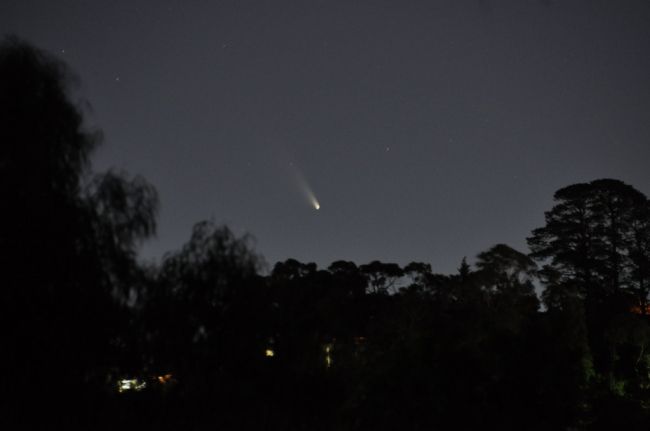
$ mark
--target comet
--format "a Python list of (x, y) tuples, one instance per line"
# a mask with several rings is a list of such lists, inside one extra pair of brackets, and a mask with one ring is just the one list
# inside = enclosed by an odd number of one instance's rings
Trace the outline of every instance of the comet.
[(292, 164), (291, 166), (293, 167), (297, 183), (302, 193), (307, 200), (310, 204), (316, 211), (320, 210), (321, 205), (311, 187), (302, 173)]

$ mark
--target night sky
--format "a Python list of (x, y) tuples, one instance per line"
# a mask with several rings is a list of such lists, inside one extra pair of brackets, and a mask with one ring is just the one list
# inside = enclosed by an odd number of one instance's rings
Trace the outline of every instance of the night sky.
[[(291, 257), (325, 266), (338, 258), (362, 263), (376, 259), (404, 264), (414, 260), (430, 262), (436, 272), (453, 272), (464, 255), (470, 257), (500, 241), (526, 252), (525, 239), (533, 228), (543, 225), (543, 212), (551, 208), (553, 192), (564, 185), (605, 177), (619, 178), (650, 195), (650, 2), (646, 0), (470, 0), (184, 1), (1, 0), (0, 34), (13, 33), (64, 59), (82, 80), (74, 96), (88, 100), (87, 121), (105, 132), (105, 143), (94, 159), (95, 170), (115, 168), (144, 176), (158, 188), (161, 200), (158, 237), (142, 247), (144, 258), (156, 258), (188, 241), (192, 224), (208, 217), (227, 224), (238, 234), (250, 231), (269, 264)], [(310, 189), (322, 207), (317, 211), (308, 198)]]

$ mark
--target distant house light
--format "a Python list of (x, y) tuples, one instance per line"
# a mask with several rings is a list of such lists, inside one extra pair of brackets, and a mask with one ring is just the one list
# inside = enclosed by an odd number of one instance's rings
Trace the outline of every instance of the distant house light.
[(268, 357), (274, 357), (274, 350), (267, 348), (265, 351), (265, 356)]
[(120, 379), (117, 384), (118, 388), (118, 392), (121, 393), (129, 391), (140, 391), (147, 387), (146, 382), (138, 379)]
[(157, 381), (162, 384), (166, 384), (170, 382), (172, 379), (172, 374), (164, 374), (166, 375), (161, 375), (156, 377)]
[(650, 315), (650, 304), (645, 305), (645, 311), (641, 305), (638, 305), (631, 307), (630, 311), (635, 314), (644, 315)]
[(329, 343), (324, 346), (325, 356), (325, 362), (326, 368), (330, 368), (332, 364), (333, 361), (331, 351), (332, 353), (332, 345), (333, 344)]

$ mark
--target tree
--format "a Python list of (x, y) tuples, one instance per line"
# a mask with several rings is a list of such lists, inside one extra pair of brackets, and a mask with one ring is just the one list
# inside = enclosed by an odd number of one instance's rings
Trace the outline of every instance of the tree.
[(592, 244), (594, 240), (593, 219), (588, 201), (591, 188), (590, 184), (578, 184), (559, 189), (553, 197), (557, 203), (551, 210), (545, 213), (546, 225), (533, 231), (533, 235), (527, 239), (532, 252), (532, 257), (542, 261), (550, 259), (550, 263), (543, 268), (548, 272), (552, 271), (554, 282), (559, 283), (575, 280), (581, 284), (581, 294), (585, 293), (595, 277), (595, 257), (592, 251)]
[(146, 239), (155, 234), (158, 205), (158, 194), (154, 187), (139, 175), (129, 180), (127, 174), (111, 171), (95, 176), (85, 189), (83, 195), (93, 220), (93, 237), (95, 241), (96, 258), (100, 261), (110, 279), (106, 280), (114, 295), (126, 302), (131, 294), (132, 282), (141, 276), (141, 269), (136, 262), (136, 246)]
[(353, 298), (360, 298), (365, 294), (366, 280), (355, 263), (347, 261), (340, 260), (332, 263), (328, 268), (334, 279), (333, 282), (339, 288), (345, 291), (347, 295)]
[(490, 302), (504, 313), (517, 318), (523, 318), (537, 311), (539, 304), (534, 289), (533, 281), (537, 275), (537, 265), (530, 257), (504, 244), (497, 244), (486, 251), (479, 253), (476, 264), (478, 270), (475, 276), (482, 288), (490, 294)]
[(371, 293), (378, 293), (387, 294), (395, 285), (399, 278), (405, 274), (398, 264), (386, 263), (378, 261), (373, 261), (368, 264), (362, 265), (359, 268), (360, 272), (368, 278), (368, 288)]
[(432, 272), (431, 265), (421, 262), (411, 262), (405, 266), (403, 271), (405, 275), (409, 276), (412, 282), (410, 288), (417, 290), (421, 290), (425, 288), (428, 284), (432, 276)]
[[(528, 241), (532, 251), (532, 256), (545, 264), (541, 272), (545, 286), (544, 300), (554, 321), (581, 328), (576, 338), (585, 338), (583, 342), (572, 341), (573, 345), (586, 346), (577, 350), (575, 358), (592, 358), (596, 378), (591, 380), (604, 386), (609, 396), (618, 397), (623, 395), (622, 387), (632, 385), (624, 382), (632, 376), (639, 382), (641, 373), (634, 370), (644, 353), (646, 341), (645, 323), (631, 315), (631, 311), (647, 312), (648, 200), (643, 194), (629, 185), (614, 179), (601, 179), (586, 183), (576, 184), (558, 190), (555, 195), (556, 204), (546, 215), (546, 226), (534, 230)], [(627, 357), (620, 353), (627, 352)]]
[(477, 257), (476, 267), (481, 271), (494, 280), (497, 289), (500, 281), (515, 281), (520, 283), (524, 283), (533, 279), (536, 275), (537, 266), (533, 260), (528, 256), (504, 244), (497, 244), (486, 251), (479, 253)]
[(648, 297), (650, 293), (650, 202), (646, 202), (637, 206), (635, 213), (630, 222), (630, 228), (626, 238), (629, 248), (628, 254), (629, 260), (626, 268), (629, 273), (629, 280), (628, 287), (636, 297), (641, 314), (648, 315), (650, 310), (650, 305), (648, 302)]
[[(111, 173), (100, 179), (92, 179), (89, 160), (91, 153), (101, 142), (101, 133), (84, 128), (82, 110), (70, 100), (69, 89), (75, 78), (63, 63), (44, 52), (11, 36), (0, 44), (0, 192), (4, 207), (0, 214), (0, 238), (2, 281), (0, 301), (3, 337), (8, 361), (1, 389), (3, 399), (15, 402), (17, 406), (39, 405), (55, 408), (75, 400), (85, 402), (89, 391), (103, 389), (123, 315), (122, 304), (114, 294), (128, 285), (135, 273), (134, 247), (139, 241), (154, 233), (157, 198), (154, 190), (142, 180), (129, 181)], [(63, 422), (72, 420), (71, 416), (60, 412), (55, 418)], [(78, 419), (84, 416), (81, 408), (74, 416)], [(16, 414), (21, 410), (8, 408)]]
[[(146, 293), (144, 300), (149, 326), (147, 330), (157, 353), (158, 368), (162, 371), (171, 369), (187, 378), (194, 377), (205, 379), (217, 369), (216, 365), (224, 363), (224, 356), (229, 354), (224, 347), (226, 323), (232, 307), (250, 284), (254, 282), (263, 263), (260, 257), (252, 250), (251, 237), (237, 238), (228, 227), (216, 225), (213, 221), (203, 221), (194, 226), (190, 239), (179, 251), (165, 255), (155, 282)], [(212, 363), (210, 370), (203, 369), (200, 364), (206, 365)], [(177, 354), (184, 351), (182, 357)]]
[(635, 261), (631, 258), (644, 240), (645, 232), (642, 226), (647, 225), (647, 215), (638, 209), (648, 206), (647, 199), (641, 192), (618, 180), (603, 179), (572, 185), (558, 190), (554, 196), (556, 204), (546, 215), (546, 226), (533, 230), (533, 235), (527, 239), (534, 258), (546, 263), (542, 273), (548, 282), (575, 287), (576, 293), (582, 297), (588, 296), (597, 301), (620, 294), (623, 289), (637, 288), (645, 282), (645, 274), (635, 280), (632, 274), (641, 274), (637, 269), (643, 260)]

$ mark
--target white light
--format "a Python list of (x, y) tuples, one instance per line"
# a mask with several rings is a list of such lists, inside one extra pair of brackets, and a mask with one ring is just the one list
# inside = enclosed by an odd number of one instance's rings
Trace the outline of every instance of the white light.
[(133, 390), (140, 391), (146, 387), (146, 381), (141, 381), (137, 379), (123, 379), (118, 381), (118, 392), (122, 393), (123, 392)]

